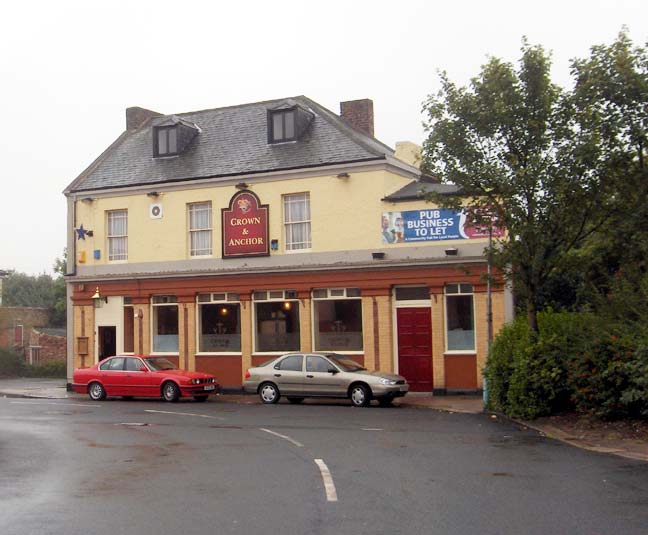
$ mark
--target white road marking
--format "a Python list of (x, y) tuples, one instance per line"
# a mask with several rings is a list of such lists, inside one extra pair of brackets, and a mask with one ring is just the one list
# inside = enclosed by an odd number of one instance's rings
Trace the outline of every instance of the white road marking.
[(383, 429), (381, 428), (363, 428), (360, 430), (367, 431), (383, 431)]
[(88, 407), (102, 407), (102, 405), (98, 403), (96, 404), (71, 403), (47, 402), (42, 402), (20, 401), (12, 401), (9, 403), (14, 404), (39, 405), (46, 405), (65, 406)]
[(303, 447), (303, 444), (285, 435), (269, 430), (265, 428), (259, 428), (260, 430), (276, 436), (280, 438), (284, 439), (290, 442), (294, 445), (298, 447)]
[(205, 418), (212, 419), (225, 420), (225, 418), (221, 417), (214, 416), (201, 414), (191, 413), (177, 412), (173, 411), (153, 410), (148, 409), (143, 412), (154, 413), (169, 414), (189, 416)]
[(327, 501), (332, 502), (338, 501), (336, 490), (331, 474), (327, 466), (322, 459), (314, 459), (315, 464), (316, 463), (320, 470), (324, 485), (327, 499)]

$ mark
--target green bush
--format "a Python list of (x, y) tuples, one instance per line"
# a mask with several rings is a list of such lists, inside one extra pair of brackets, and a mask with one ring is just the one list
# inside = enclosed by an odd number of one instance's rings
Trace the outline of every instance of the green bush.
[(42, 377), (65, 378), (67, 373), (67, 369), (66, 362), (51, 362), (51, 363), (31, 365), (26, 365), (24, 375), (28, 377)]
[(30, 365), (25, 362), (23, 356), (9, 349), (4, 348), (0, 348), (0, 376), (13, 377), (48, 377), (65, 378), (67, 371), (66, 362), (55, 362), (43, 364)]
[(648, 348), (643, 344), (639, 346), (632, 336), (605, 335), (594, 341), (589, 349), (578, 359), (572, 362), (570, 373), (570, 382), (573, 390), (572, 398), (576, 408), (579, 412), (590, 414), (604, 419), (637, 418), (648, 418)]
[(486, 373), (489, 401), (489, 409), (507, 413), (508, 407), (508, 393), (515, 364), (517, 360), (516, 355), (520, 355), (529, 345), (529, 330), (526, 321), (519, 316), (515, 321), (504, 326), (493, 342), (487, 365)]
[(592, 337), (600, 328), (600, 320), (588, 314), (557, 313), (549, 311), (538, 314), (540, 335), (533, 341), (525, 317), (518, 317), (512, 324), (505, 326), (494, 342), (485, 372), (489, 393), (489, 408), (516, 417), (530, 419), (559, 412), (573, 407), (573, 398), (569, 372), (572, 360), (584, 352)]
[(19, 376), (23, 374), (25, 367), (24, 358), (20, 355), (9, 349), (4, 348), (0, 348), (0, 376)]

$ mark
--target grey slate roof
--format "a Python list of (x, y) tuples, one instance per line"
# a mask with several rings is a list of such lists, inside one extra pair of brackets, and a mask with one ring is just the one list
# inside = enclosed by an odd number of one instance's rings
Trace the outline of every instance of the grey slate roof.
[[(304, 96), (152, 118), (138, 129), (125, 132), (66, 189), (66, 193), (141, 185), (150, 185), (209, 177), (229, 177), (239, 175), (311, 167), (332, 164), (379, 160), (394, 153), (389, 147), (351, 127), (337, 115)], [(299, 141), (280, 144), (267, 144), (267, 110), (283, 106), (299, 105), (313, 113), (315, 118)], [(180, 156), (166, 158), (152, 158), (152, 127), (169, 121), (170, 117), (196, 124), (201, 131)]]
[(424, 193), (429, 192), (435, 192), (444, 195), (450, 195), (459, 192), (459, 187), (453, 184), (443, 184), (417, 181), (413, 181), (395, 192), (383, 198), (382, 201), (397, 202), (419, 200), (423, 198)]

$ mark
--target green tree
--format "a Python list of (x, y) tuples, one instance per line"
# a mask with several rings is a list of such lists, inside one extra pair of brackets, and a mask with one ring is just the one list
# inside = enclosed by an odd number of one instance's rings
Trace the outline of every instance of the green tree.
[(579, 111), (583, 128), (600, 134), (601, 159), (607, 164), (607, 172), (614, 177), (617, 185), (615, 195), (621, 206), (606, 223), (601, 232), (594, 235), (583, 249), (581, 268), (584, 274), (585, 290), (597, 311), (622, 321), (646, 324), (648, 317), (648, 304), (644, 299), (648, 283), (648, 170), (646, 159), (648, 143), (648, 53), (645, 48), (635, 46), (623, 30), (612, 44), (593, 46), (589, 58), (573, 61), (572, 73), (576, 81), (573, 97), (574, 105)]
[(52, 308), (52, 313), (51, 320), (54, 325), (66, 325), (67, 315), (67, 300), (66, 283), (64, 277), (67, 270), (67, 250), (65, 247), (62, 257), (56, 259), (53, 268), (57, 275), (53, 282), (53, 289), (52, 287), (54, 302)]
[(460, 187), (461, 195), (451, 198), (430, 197), (436, 202), (456, 209), (463, 207), (477, 224), (491, 224), (493, 219), (508, 231), (508, 238), (496, 240), (492, 259), (510, 280), (525, 303), (528, 323), (532, 333), (538, 333), (537, 313), (542, 304), (542, 290), (567, 257), (610, 218), (618, 202), (614, 195), (617, 176), (608, 172), (610, 166), (596, 125), (587, 123), (587, 112), (570, 91), (563, 90), (550, 80), (550, 57), (541, 46), (531, 46), (524, 40), (518, 67), (492, 57), (467, 87), (457, 87), (443, 72), (439, 94), (428, 97), (424, 105), (428, 135), (423, 147), (423, 164), (426, 171)]
[(54, 269), (58, 274), (56, 278), (44, 273), (36, 276), (13, 272), (3, 281), (3, 302), (4, 306), (36, 307), (47, 308), (50, 312), (50, 321), (52, 325), (63, 326), (66, 322), (66, 307), (67, 303), (65, 281), (63, 276), (65, 272), (66, 252), (64, 249), (63, 258), (55, 260)]

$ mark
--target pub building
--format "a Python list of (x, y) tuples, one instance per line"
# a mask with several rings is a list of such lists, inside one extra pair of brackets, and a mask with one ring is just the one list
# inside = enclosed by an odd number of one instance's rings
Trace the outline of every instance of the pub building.
[[(213, 373), (226, 389), (240, 390), (246, 369), (286, 352), (332, 351), (349, 356), (368, 369), (401, 373), (411, 383), (411, 390), (437, 393), (480, 390), (487, 349), (486, 231), (468, 226), (462, 213), (439, 208), (425, 201), (421, 192), (455, 193), (457, 189), (422, 174), (418, 166), (420, 147), (410, 142), (397, 143), (395, 150), (374, 138), (373, 103), (367, 99), (340, 103), (340, 116), (304, 96), (170, 115), (135, 107), (126, 109), (126, 129), (65, 191), (68, 207), (68, 382), (75, 367), (86, 367), (114, 354), (164, 355), (181, 368)], [(492, 293), (493, 326), (495, 333), (512, 316), (512, 300), (508, 289), (496, 284)]]

